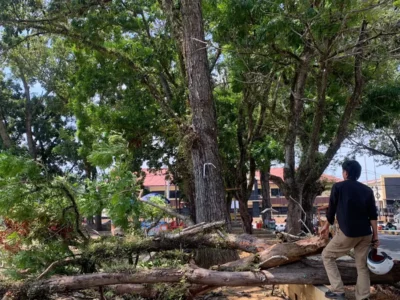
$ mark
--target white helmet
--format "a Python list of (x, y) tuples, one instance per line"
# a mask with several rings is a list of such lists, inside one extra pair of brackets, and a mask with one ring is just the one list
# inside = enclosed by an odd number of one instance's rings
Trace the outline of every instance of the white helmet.
[(383, 275), (388, 273), (392, 268), (394, 264), (394, 263), (391, 257), (386, 254), (385, 252), (381, 252), (381, 254), (378, 254), (377, 249), (372, 248), (369, 252), (368, 254), (367, 263), (369, 270), (373, 273), (379, 275)]

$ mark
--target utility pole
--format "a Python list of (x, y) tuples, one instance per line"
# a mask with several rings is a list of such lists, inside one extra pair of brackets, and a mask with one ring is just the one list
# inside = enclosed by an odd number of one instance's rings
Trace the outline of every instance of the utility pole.
[(368, 185), (368, 181), (367, 168), (366, 157), (364, 154), (364, 165), (365, 171), (366, 181)]
[(375, 158), (373, 157), (374, 170), (375, 180), (375, 186), (376, 192), (375, 196), (377, 204), (377, 208), (378, 208), (379, 215), (381, 215), (381, 208), (379, 199), (380, 199), (379, 189), (378, 187), (377, 180), (376, 169)]

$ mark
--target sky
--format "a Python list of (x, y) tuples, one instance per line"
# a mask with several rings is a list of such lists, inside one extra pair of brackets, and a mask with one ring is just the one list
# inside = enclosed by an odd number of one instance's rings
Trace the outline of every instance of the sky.
[[(356, 155), (356, 160), (361, 164), (362, 168), (362, 172), (359, 181), (363, 182), (369, 180), (379, 179), (381, 175), (400, 175), (399, 171), (391, 167), (391, 165), (380, 165), (379, 161), (379, 157), (370, 156), (366, 155)], [(342, 168), (338, 165), (334, 165), (332, 162), (325, 172), (326, 174), (333, 175), (337, 177), (342, 178)], [(348, 155), (352, 151), (347, 147), (341, 147), (338, 152), (336, 156), (342, 158)]]

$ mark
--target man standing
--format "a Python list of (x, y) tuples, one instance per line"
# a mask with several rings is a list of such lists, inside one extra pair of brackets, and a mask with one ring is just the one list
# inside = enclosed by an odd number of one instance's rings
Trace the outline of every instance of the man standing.
[(326, 298), (333, 299), (345, 299), (344, 286), (338, 269), (335, 260), (340, 257), (346, 255), (348, 251), (354, 248), (355, 259), (358, 276), (355, 291), (357, 300), (369, 299), (370, 291), (370, 285), (369, 270), (367, 266), (367, 256), (372, 242), (375, 248), (379, 246), (377, 227), (377, 213), (374, 196), (372, 189), (357, 181), (361, 173), (361, 165), (356, 161), (351, 160), (343, 162), (342, 171), (344, 181), (334, 184), (332, 188), (327, 216), (327, 221), (321, 231), (321, 237), (328, 238), (329, 230), (329, 224), (334, 224), (335, 214), (339, 225), (339, 230), (323, 251), (322, 256), (323, 261), (331, 286), (331, 290), (325, 293)]

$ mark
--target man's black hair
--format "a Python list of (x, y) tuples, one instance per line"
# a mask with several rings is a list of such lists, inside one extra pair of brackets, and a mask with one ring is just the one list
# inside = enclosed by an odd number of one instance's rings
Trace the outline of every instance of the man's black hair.
[(348, 176), (348, 179), (354, 180), (358, 180), (361, 174), (362, 167), (361, 166), (357, 161), (353, 160), (346, 160), (342, 165), (342, 169), (347, 172)]

